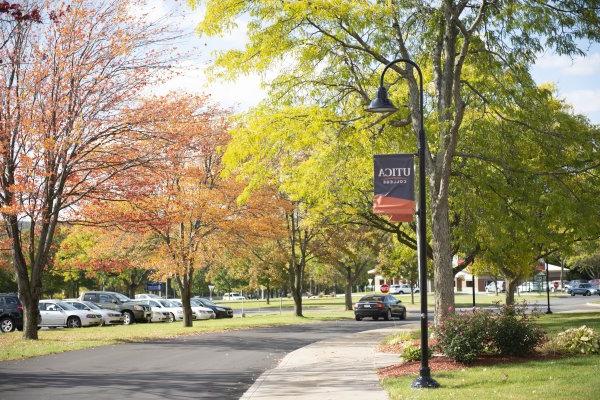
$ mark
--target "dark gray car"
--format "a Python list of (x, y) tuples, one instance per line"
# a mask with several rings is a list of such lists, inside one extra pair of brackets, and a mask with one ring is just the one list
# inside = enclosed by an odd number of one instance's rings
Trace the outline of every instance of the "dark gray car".
[(370, 317), (374, 320), (381, 318), (387, 321), (395, 317), (397, 317), (402, 320), (406, 318), (406, 309), (397, 298), (391, 295), (368, 295), (363, 297), (355, 304), (354, 311), (356, 320), (359, 321), (366, 317)]
[(135, 322), (150, 322), (151, 320), (152, 314), (150, 306), (136, 302), (130, 299), (126, 296), (116, 292), (102, 291), (90, 291), (82, 294), (79, 299), (83, 301), (90, 301), (96, 304), (102, 308), (115, 310), (120, 312), (124, 317), (123, 322), (126, 326)]

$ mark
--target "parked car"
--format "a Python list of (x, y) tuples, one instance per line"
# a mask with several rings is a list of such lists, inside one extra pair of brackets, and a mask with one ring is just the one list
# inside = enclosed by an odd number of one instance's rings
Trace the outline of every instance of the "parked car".
[(120, 312), (124, 317), (123, 324), (128, 325), (137, 322), (150, 322), (152, 316), (150, 306), (144, 304), (140, 304), (119, 293), (104, 291), (91, 291), (80, 294), (79, 300), (86, 301), (90, 301), (103, 308), (109, 309)]
[(361, 298), (354, 306), (355, 320), (360, 321), (366, 317), (370, 317), (374, 320), (378, 320), (380, 318), (387, 320), (397, 317), (402, 320), (406, 319), (406, 308), (402, 305), (400, 300), (391, 295), (368, 295)]
[(5, 333), (14, 331), (15, 329), (22, 330), (23, 328), (23, 308), (17, 295), (15, 294), (2, 293), (0, 296), (0, 331)]
[(161, 297), (155, 294), (136, 294), (135, 297), (136, 300), (143, 299), (160, 299)]
[(151, 315), (150, 322), (172, 322), (176, 320), (176, 316), (172, 317), (172, 314), (170, 310), (163, 309), (163, 308), (160, 304), (155, 302), (155, 300), (145, 299), (135, 300), (136, 303), (146, 306), (150, 307), (151, 311)]
[(574, 295), (580, 294), (584, 296), (588, 296), (600, 294), (600, 291), (589, 283), (582, 283), (575, 287), (571, 287), (568, 291), (568, 293), (572, 295), (570, 296), (576, 296)]
[[(389, 293), (392, 294), (410, 294), (411, 292), (411, 288), (409, 284), (393, 284), (395, 285), (390, 285)], [(415, 293), (419, 293), (419, 288), (415, 286), (412, 291)]]
[[(139, 300), (139, 302), (149, 305), (152, 309), (153, 313), (159, 313), (165, 315), (169, 321), (173, 322), (183, 320), (183, 310), (179, 307), (177, 305), (173, 304), (167, 300), (161, 299), (146, 299), (144, 300)], [(159, 321), (155, 321), (155, 318), (160, 319), (159, 315), (153, 316), (153, 322), (161, 322)]]
[(565, 286), (565, 290), (568, 294), (569, 293), (571, 288), (573, 288), (577, 287), (581, 284), (586, 283), (588, 283), (588, 281), (583, 279), (579, 279), (577, 280), (572, 280), (566, 283)]
[(218, 305), (211, 300), (204, 298), (198, 297), (194, 297), (190, 300), (199, 306), (207, 307), (212, 310), (215, 314), (216, 318), (233, 318), (233, 309), (229, 307)]
[(228, 301), (234, 300), (232, 301), (246, 300), (246, 297), (240, 294), (241, 293), (237, 293), (231, 292), (233, 293), (226, 293), (224, 294), (222, 299), (226, 301)]
[[(194, 319), (202, 320), (215, 319), (217, 314), (211, 309), (201, 305), (197, 302), (193, 301), (195, 299), (190, 299), (190, 303)], [(180, 299), (169, 299), (169, 301), (179, 307), (183, 310), (183, 306)]]
[(79, 310), (92, 311), (101, 314), (102, 318), (102, 325), (118, 324), (122, 324), (124, 320), (123, 314), (114, 310), (108, 309), (104, 309), (98, 306), (92, 302), (86, 301), (82, 301), (75, 299), (65, 299), (64, 302), (74, 307)]
[(523, 283), (516, 288), (520, 292), (535, 292), (542, 291), (543, 289), (542, 285), (538, 282), (525, 282)]
[(57, 327), (78, 328), (84, 326), (94, 326), (101, 325), (103, 321), (101, 314), (94, 311), (80, 310), (63, 301), (49, 299), (51, 300), (40, 300), (38, 306), (41, 317), (39, 327)]
[(485, 290), (487, 293), (495, 293), (497, 289), (498, 291), (499, 292), (505, 292), (506, 288), (505, 287), (505, 282), (503, 281), (499, 281), (495, 282), (490, 282), (490, 283), (486, 285)]

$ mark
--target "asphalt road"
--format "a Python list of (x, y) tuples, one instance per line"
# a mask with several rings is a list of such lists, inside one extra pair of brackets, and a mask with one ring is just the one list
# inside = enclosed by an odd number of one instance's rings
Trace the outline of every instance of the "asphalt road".
[(404, 321), (378, 322), (366, 321), (345, 321), (234, 331), (222, 333), (191, 336), (143, 343), (123, 344), (70, 352), (18, 361), (0, 363), (0, 400), (20, 399), (24, 400), (113, 399), (238, 399), (264, 371), (275, 366), (285, 354), (313, 342), (348, 333), (404, 324)]

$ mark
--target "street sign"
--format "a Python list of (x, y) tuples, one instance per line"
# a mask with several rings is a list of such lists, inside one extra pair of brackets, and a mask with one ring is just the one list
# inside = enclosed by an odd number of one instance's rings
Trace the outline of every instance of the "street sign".
[(390, 288), (388, 284), (384, 284), (380, 286), (380, 290), (382, 293), (386, 293), (388, 292)]
[(163, 283), (157, 282), (150, 282), (146, 283), (146, 290), (149, 291), (160, 291), (164, 289)]

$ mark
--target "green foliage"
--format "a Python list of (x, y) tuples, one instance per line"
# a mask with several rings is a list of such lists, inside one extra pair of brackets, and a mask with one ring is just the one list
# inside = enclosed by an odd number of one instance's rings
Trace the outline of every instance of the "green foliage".
[(535, 324), (532, 319), (526, 312), (526, 307), (503, 306), (498, 313), (488, 310), (476, 310), (472, 312), (464, 312), (455, 314), (448, 317), (435, 328), (435, 336), (438, 342), (438, 346), (443, 353), (457, 361), (465, 363), (471, 363), (481, 355), (487, 353), (516, 356), (523, 356), (532, 352), (544, 340), (544, 332), (539, 325)]
[(416, 330), (407, 331), (405, 330), (388, 336), (384, 339), (382, 343), (386, 345), (393, 345), (402, 343), (406, 341), (412, 341), (420, 338), (420, 332)]
[(492, 319), (493, 323), (490, 338), (500, 355), (523, 356), (533, 352), (536, 347), (541, 343), (545, 336), (544, 332), (532, 319), (526, 312), (526, 307), (504, 306), (501, 309), (499, 314)]
[(572, 328), (559, 333), (551, 338), (543, 347), (543, 351), (552, 354), (596, 354), (600, 353), (600, 333), (596, 330), (590, 327), (584, 325), (577, 328)]
[[(419, 361), (421, 358), (421, 349), (419, 344), (408, 343), (403, 349), (401, 356), (403, 360), (408, 362), (413, 361)], [(431, 349), (428, 349), (428, 358), (432, 358), (432, 353)]]
[(485, 351), (490, 345), (490, 331), (492, 327), (492, 316), (490, 312), (482, 310), (477, 310), (473, 312), (467, 312), (452, 314), (440, 323), (435, 329), (435, 337), (437, 340), (437, 345), (445, 355), (457, 361), (465, 363), (471, 363)]

